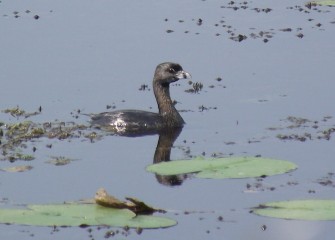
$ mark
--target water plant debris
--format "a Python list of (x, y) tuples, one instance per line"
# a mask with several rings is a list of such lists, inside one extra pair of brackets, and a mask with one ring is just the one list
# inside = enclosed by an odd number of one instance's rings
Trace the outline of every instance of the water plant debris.
[(157, 211), (162, 212), (164, 212), (164, 210), (154, 208), (149, 206), (142, 201), (139, 200), (135, 198), (127, 197), (125, 199), (129, 201), (122, 201), (113, 196), (109, 195), (105, 189), (104, 188), (100, 188), (96, 193), (95, 198), (96, 203), (99, 205), (106, 207), (121, 209), (128, 209), (135, 213), (136, 214), (150, 214)]

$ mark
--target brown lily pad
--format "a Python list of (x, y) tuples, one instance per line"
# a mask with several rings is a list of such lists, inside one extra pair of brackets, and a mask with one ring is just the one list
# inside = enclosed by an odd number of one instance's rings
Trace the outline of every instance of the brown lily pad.
[(106, 190), (103, 188), (101, 188), (96, 192), (95, 197), (96, 204), (106, 207), (122, 209), (128, 209), (137, 214), (150, 214), (154, 212), (159, 211), (161, 212), (163, 210), (152, 208), (154, 207), (149, 206), (142, 201), (139, 200), (135, 198), (127, 197), (125, 199), (129, 201), (122, 201), (113, 196), (108, 194)]

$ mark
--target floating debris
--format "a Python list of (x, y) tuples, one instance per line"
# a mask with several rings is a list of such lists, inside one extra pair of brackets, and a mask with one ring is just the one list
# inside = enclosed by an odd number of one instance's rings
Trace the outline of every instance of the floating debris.
[(58, 157), (53, 156), (52, 155), (51, 160), (46, 161), (46, 163), (52, 164), (56, 166), (62, 166), (67, 165), (76, 160), (74, 159), (70, 159), (62, 156)]
[[(294, 140), (304, 142), (308, 140), (330, 140), (332, 135), (335, 133), (335, 124), (329, 124), (327, 122), (333, 118), (330, 116), (326, 116), (319, 120), (312, 120), (300, 117), (288, 116), (287, 118), (282, 120), (284, 122), (288, 124), (286, 126), (274, 127), (270, 127), (266, 129), (273, 131), (283, 130), (298, 131), (302, 129), (305, 131), (298, 133), (297, 132), (291, 133), (280, 133), (275, 136), (281, 140)], [(325, 126), (326, 122), (328, 125)]]
[(20, 117), (24, 117), (26, 118), (40, 114), (42, 110), (41, 105), (38, 110), (39, 111), (27, 113), (25, 110), (19, 108), (19, 106), (17, 106), (17, 107), (9, 109), (2, 110), (2, 112), (10, 114), (11, 116), (19, 118)]
[(157, 211), (162, 212), (166, 212), (163, 210), (154, 208), (149, 206), (143, 202), (135, 198), (126, 197), (126, 200), (129, 200), (127, 201), (122, 201), (108, 194), (106, 190), (104, 188), (100, 188), (96, 193), (95, 198), (96, 203), (102, 206), (107, 207), (123, 209), (128, 209), (132, 211), (137, 214), (150, 214)]
[(25, 166), (19, 166), (4, 168), (0, 169), (2, 171), (13, 173), (19, 172), (23, 172), (31, 170), (34, 167), (27, 165)]
[[(103, 132), (97, 134), (96, 129), (92, 129), (88, 126), (71, 122), (61, 122), (57, 121), (53, 122), (37, 123), (25, 120), (17, 123), (6, 123), (0, 122), (0, 152), (1, 150), (0, 160), (8, 160), (12, 162), (19, 160), (29, 161), (34, 159), (34, 156), (27, 154), (21, 153), (23, 149), (27, 149), (27, 144), (31, 144), (34, 152), (38, 149), (33, 145), (37, 138), (56, 138), (60, 140), (83, 138), (81, 139), (90, 139), (91, 142), (96, 139), (100, 139), (100, 137), (107, 134)], [(6, 111), (6, 112), (14, 115), (15, 116), (24, 116), (27, 112), (18, 108)], [(47, 144), (48, 149), (52, 147), (52, 144)]]
[(201, 91), (203, 87), (203, 84), (199, 82), (192, 83), (192, 81), (188, 82), (191, 84), (192, 84), (192, 88), (187, 90), (185, 90), (185, 92), (190, 93), (197, 93)]

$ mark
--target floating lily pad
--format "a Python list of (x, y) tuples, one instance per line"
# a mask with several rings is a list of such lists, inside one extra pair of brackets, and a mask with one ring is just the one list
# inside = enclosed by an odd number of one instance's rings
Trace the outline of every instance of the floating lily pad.
[(114, 219), (108, 218), (98, 218), (97, 221), (101, 223), (100, 224), (113, 226), (124, 227), (126, 226), (132, 228), (164, 228), (173, 226), (177, 224), (177, 222), (176, 221), (169, 218), (155, 216), (145, 215), (137, 215), (137, 216), (133, 218), (123, 222), (118, 219), (115, 221)]
[(335, 0), (323, 0), (319, 1), (312, 1), (309, 3), (314, 4), (329, 6), (335, 6)]
[(276, 218), (290, 219), (303, 220), (335, 220), (335, 200), (297, 200), (293, 201), (274, 202), (263, 204), (253, 209), (253, 212), (258, 215)]
[(120, 227), (125, 227), (125, 226), (137, 228), (137, 227), (144, 228), (156, 228), (169, 227), (175, 225), (176, 221), (168, 218), (153, 216), (141, 215), (137, 215), (133, 212), (127, 209), (119, 209), (102, 207), (95, 204), (56, 204), (52, 205), (28, 205), (28, 208), (24, 209), (0, 209), (0, 223), (18, 224), (40, 226), (70, 226), (93, 225), (106, 225)]
[(147, 167), (147, 171), (149, 171), (161, 175), (174, 175), (192, 173), (196, 173), (196, 177), (203, 178), (214, 178), (218, 179), (227, 178), (243, 178), (267, 176), (285, 173), (293, 170), (297, 168), (295, 164), (287, 161), (270, 159), (268, 158), (244, 157), (233, 157), (227, 158), (204, 159), (198, 158), (190, 160), (182, 160), (163, 162), (151, 165)]

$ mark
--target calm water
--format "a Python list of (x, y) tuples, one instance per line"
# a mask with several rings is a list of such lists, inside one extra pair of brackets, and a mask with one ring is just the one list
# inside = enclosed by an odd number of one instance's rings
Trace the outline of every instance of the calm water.
[[(231, 6), (225, 1), (64, 1), (28, 1), (2, 0), (0, 4), (1, 86), (0, 109), (18, 106), (28, 111), (35, 111), (42, 105), (43, 113), (30, 119), (37, 122), (58, 120), (85, 123), (88, 119), (82, 115), (76, 120), (71, 113), (79, 109), (86, 113), (106, 111), (106, 105), (115, 105), (117, 109), (130, 108), (157, 111), (152, 91), (138, 91), (142, 83), (150, 86), (155, 66), (162, 61), (178, 61), (193, 77), (193, 82), (201, 82), (205, 87), (197, 94), (185, 93), (191, 86), (185, 81), (171, 86), (172, 97), (178, 101), (177, 107), (187, 123), (174, 145), (170, 159), (180, 159), (191, 156), (219, 154), (253, 155), (289, 160), (299, 165), (299, 169), (292, 173), (268, 178), (263, 181), (265, 192), (245, 193), (247, 183), (256, 184), (256, 179), (218, 180), (186, 179), (179, 187), (170, 187), (160, 184), (153, 174), (145, 172), (145, 167), (152, 163), (158, 136), (149, 136), (140, 138), (108, 137), (95, 143), (80, 139), (68, 141), (44, 139), (32, 144), (37, 147), (35, 161), (29, 162), (34, 168), (26, 173), (0, 173), (0, 197), (9, 199), (2, 206), (24, 203), (50, 203), (93, 197), (98, 188), (103, 187), (117, 197), (134, 196), (160, 208), (171, 209), (169, 216), (180, 222), (176, 227), (158, 230), (145, 230), (141, 235), (131, 232), (127, 239), (270, 239), (332, 239), (334, 222), (312, 222), (280, 220), (255, 216), (249, 213), (249, 208), (268, 201), (314, 198), (327, 199), (335, 197), (334, 187), (322, 186), (315, 181), (334, 171), (334, 140), (282, 141), (276, 138), (277, 133), (318, 132), (311, 128), (270, 131), (268, 127), (284, 127), (290, 125), (285, 120), (288, 116), (303, 117), (318, 122), (320, 129), (335, 126), (334, 118), (322, 123), (323, 116), (334, 116), (334, 58), (333, 44), (335, 40), (334, 7), (318, 7), (318, 11), (302, 7), (304, 11), (300, 11), (294, 6), (305, 5), (303, 1), (238, 2)], [(79, 228), (65, 228), (53, 233), (51, 228), (0, 225), (1, 240), (27, 239), (31, 235), (38, 239), (91, 239), (89, 231)], [(45, 163), (52, 156), (65, 156), (77, 160), (68, 165), (58, 167)], [(247, 36), (246, 40), (239, 42), (231, 40), (228, 31)], [(93, 238), (102, 239), (106, 230), (93, 229)], [(18, 120), (1, 112), (0, 121), (13, 122)], [(25, 163), (0, 162), (1, 168)], [(205, 213), (183, 214), (184, 211), (205, 211)], [(25, 152), (33, 153), (30, 144)], [(220, 216), (225, 217), (223, 222), (216, 220)], [(268, 14), (261, 9), (272, 8)], [(291, 32), (279, 30), (291, 27)], [(196, 25), (200, 17), (203, 24)], [(208, 109), (201, 112), (200, 105)], [(275, 187), (274, 192), (265, 189)], [(46, 144), (54, 145), (50, 150)], [(250, 37), (253, 32), (258, 38)]]

